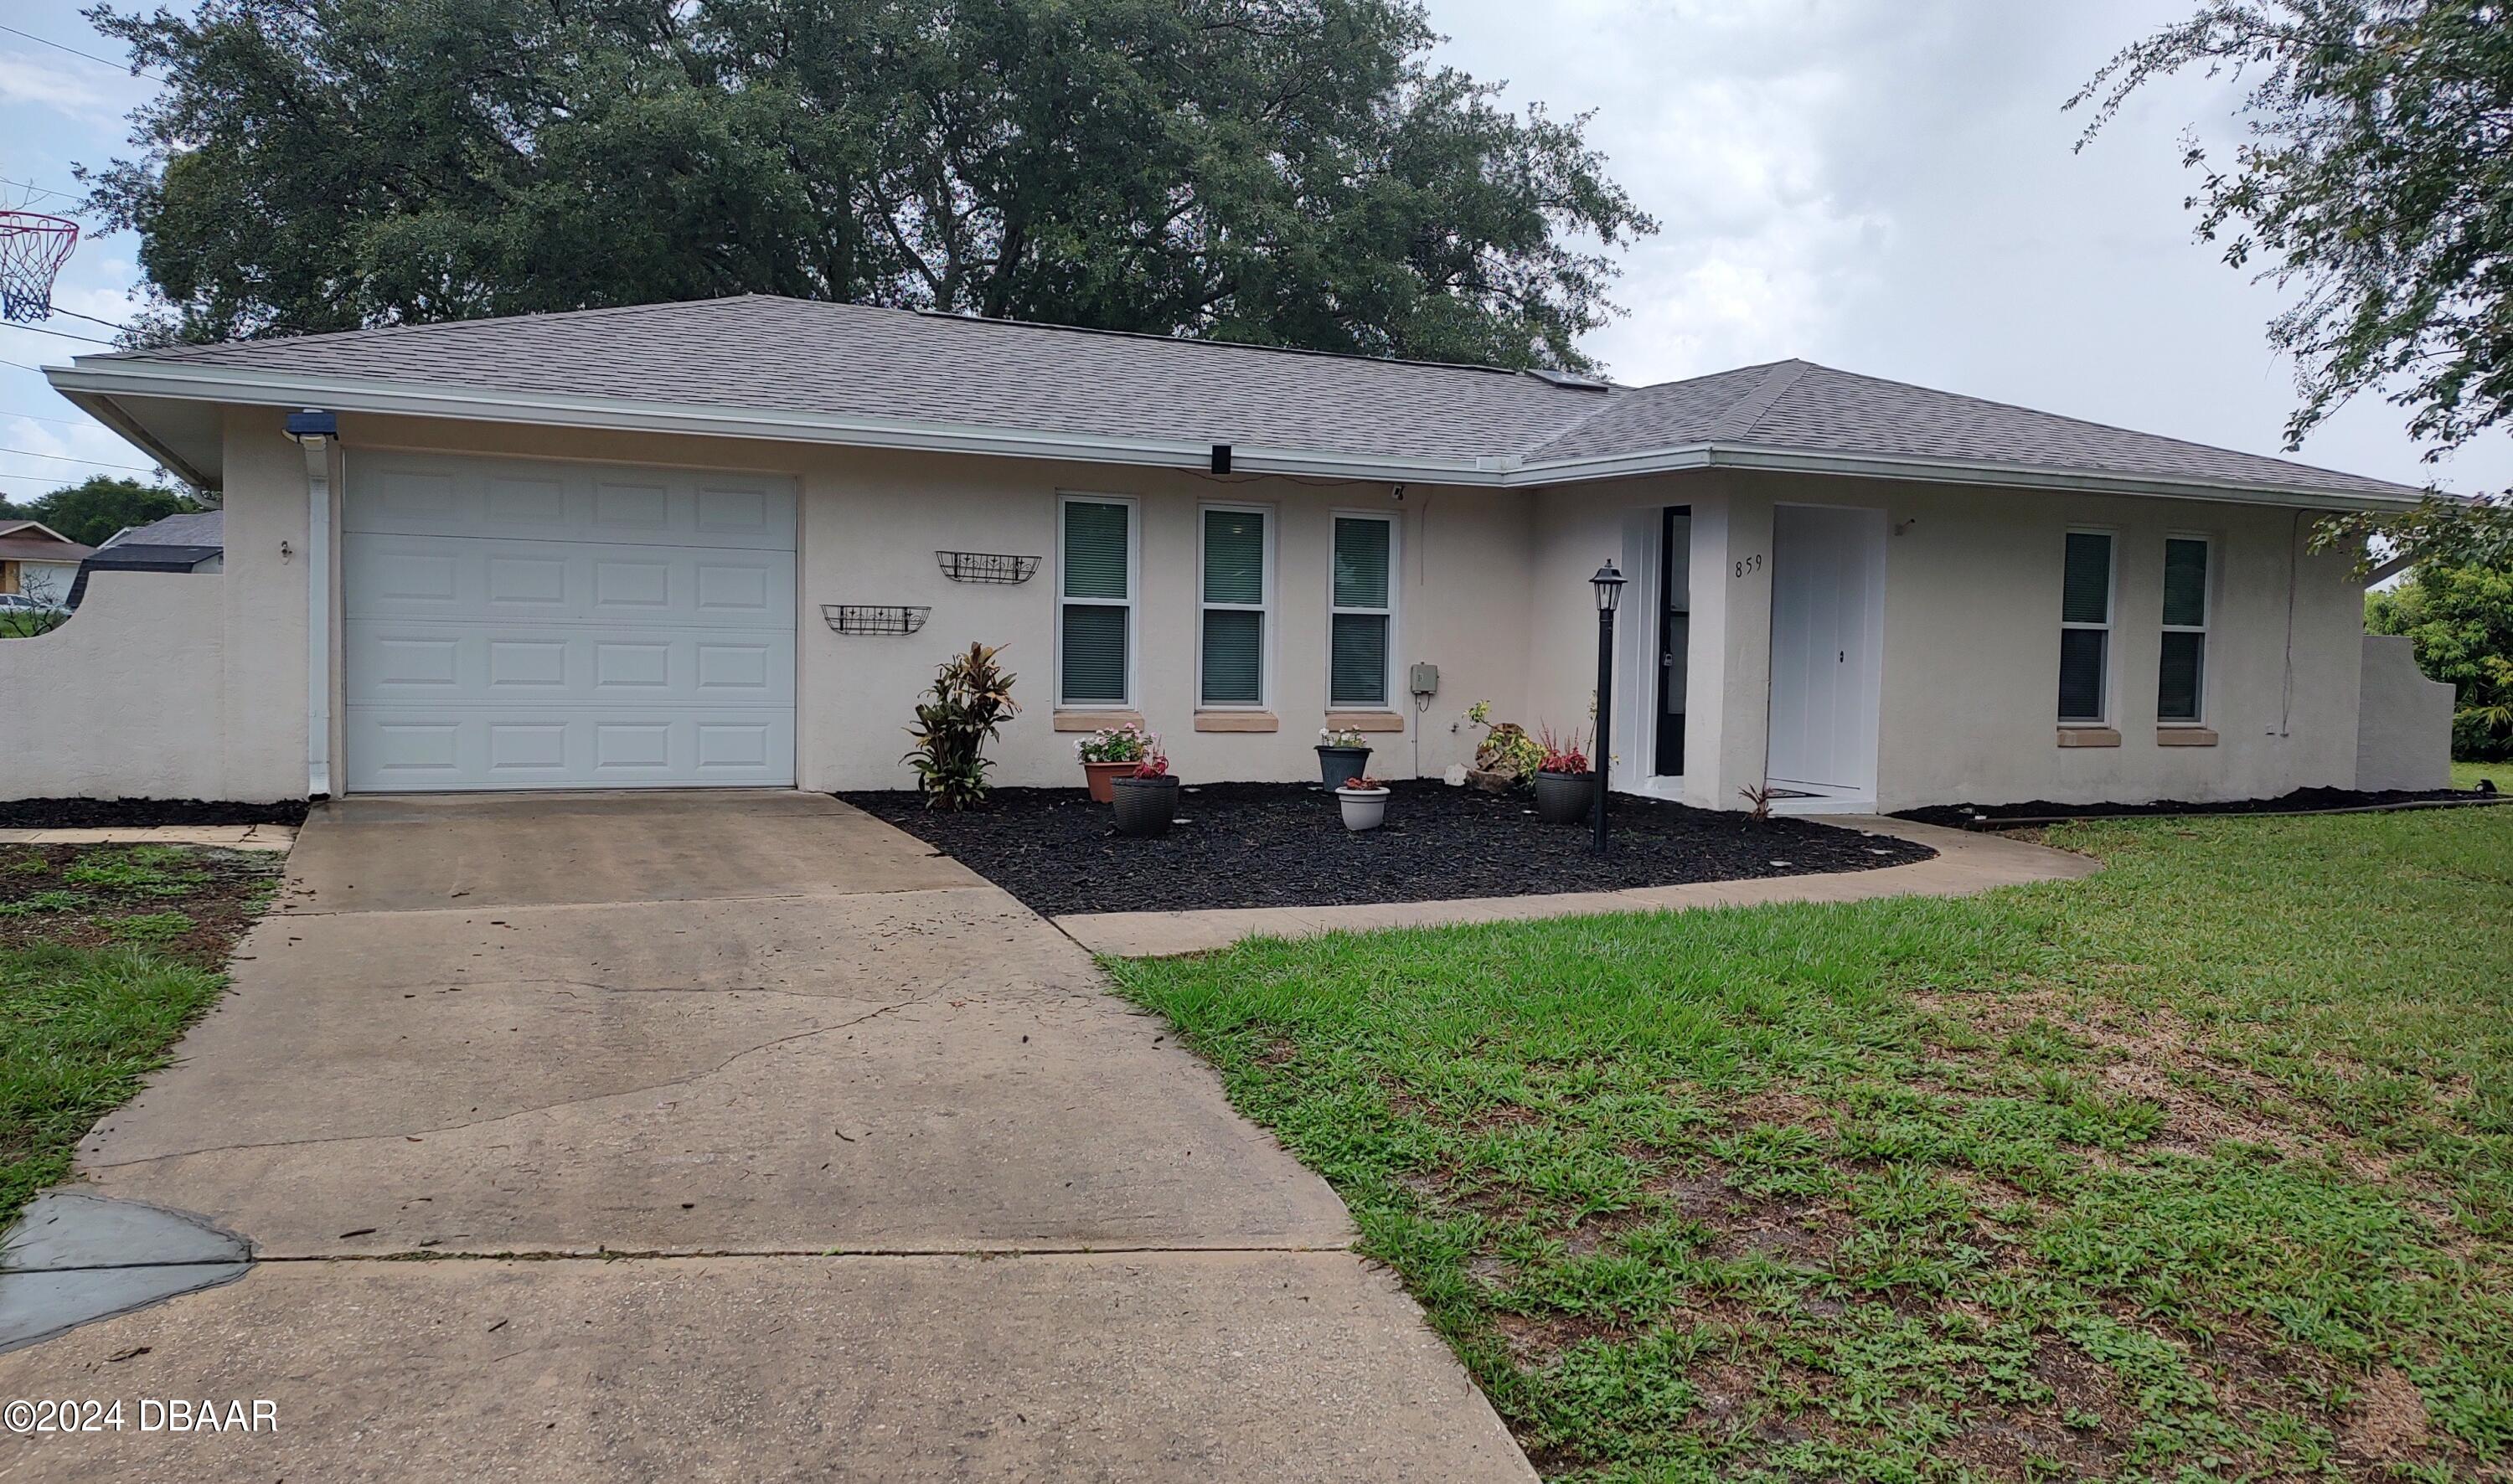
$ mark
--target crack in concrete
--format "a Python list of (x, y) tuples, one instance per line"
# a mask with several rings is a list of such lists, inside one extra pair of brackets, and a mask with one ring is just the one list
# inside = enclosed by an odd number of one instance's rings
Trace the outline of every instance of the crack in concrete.
[(641, 1085), (592, 1092), (485, 1117), (422, 1128), (219, 1145), (112, 1161), (82, 1161), (84, 1168), (99, 1171), (117, 1170), (213, 1154), (399, 1139), (405, 1140), (480, 1128), (575, 1106), (685, 1086), (721, 1074), (738, 1061), (789, 1043), (851, 1029), (880, 1016), (927, 1002), (933, 991), (829, 1026), (788, 1034), (742, 1049), (697, 1073)]

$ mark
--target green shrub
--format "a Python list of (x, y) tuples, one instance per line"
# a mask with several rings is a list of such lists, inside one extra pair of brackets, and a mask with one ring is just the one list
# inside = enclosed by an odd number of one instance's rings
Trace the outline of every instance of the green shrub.
[(954, 656), (940, 665), (929, 699), (915, 706), (917, 724), (909, 729), (917, 745), (902, 758), (914, 767), (928, 807), (960, 810), (981, 803), (986, 794), (986, 774), (992, 763), (981, 755), (984, 744), (997, 736), (1000, 723), (1019, 709), (1009, 694), (1017, 677), (1003, 671), (995, 661), (1001, 648), (973, 643), (966, 654)]

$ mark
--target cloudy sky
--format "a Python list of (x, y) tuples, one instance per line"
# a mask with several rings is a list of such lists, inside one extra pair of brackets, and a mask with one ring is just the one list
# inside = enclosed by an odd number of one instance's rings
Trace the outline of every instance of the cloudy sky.
[[(2112, 51), (2192, 9), (2190, 0), (1429, 0), (1446, 60), (1562, 113), (1597, 110), (1591, 133), (1623, 183), (1664, 228), (1629, 254), (1618, 298), (1631, 312), (1590, 342), (1620, 379), (1660, 380), (1787, 356), (2247, 450), (2276, 454), (2293, 397), (2290, 369), (2266, 349), (2262, 329), (2284, 300), (2190, 239), (2179, 135), (2231, 139), (2234, 88), (2193, 76), (2144, 96), (2085, 153), (2071, 153), (2083, 118), (2058, 105)], [(100, 161), (121, 144), (121, 115), (153, 84), (0, 31), (0, 181), (11, 204), (60, 205), (74, 164)], [(97, 468), (33, 453), (141, 465), (145, 459), (65, 405), (29, 370), (87, 348), (54, 335), (0, 329), (0, 489), (20, 500)], [(2396, 409), (2372, 401), (2349, 409), (2306, 444), (2301, 458), (2336, 468), (2469, 491), (2513, 486), (2513, 445), (2496, 436), (2438, 466), (2422, 463)], [(84, 242), (55, 299), (101, 320), (127, 316), (137, 272), (130, 239)], [(0, 22), (83, 51), (118, 55), (86, 27), (71, 0), (31, 0)], [(57, 316), (50, 330), (107, 334), (92, 322)]]

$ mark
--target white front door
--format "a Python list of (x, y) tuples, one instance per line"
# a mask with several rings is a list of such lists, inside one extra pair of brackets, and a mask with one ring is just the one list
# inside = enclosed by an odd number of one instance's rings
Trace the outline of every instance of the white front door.
[(1781, 505), (1775, 512), (1768, 782), (1775, 786), (1862, 796), (1873, 794), (1880, 687), (1884, 518), (1882, 511)]
[(792, 784), (794, 777), (796, 494), (790, 480), (772, 476), (444, 455), (353, 452), (347, 464), (341, 546), (344, 783), (351, 792)]

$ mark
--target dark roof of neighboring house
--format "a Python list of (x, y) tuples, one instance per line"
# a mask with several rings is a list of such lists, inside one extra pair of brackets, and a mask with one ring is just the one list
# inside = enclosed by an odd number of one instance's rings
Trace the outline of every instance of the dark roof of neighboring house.
[(2042, 475), (2074, 473), (2398, 499), (2419, 493), (2411, 487), (2085, 421), (1792, 361), (1641, 387), (1468, 366), (1373, 359), (757, 295), (720, 299), (377, 329), (205, 346), (175, 346), (77, 358), (81, 371), (137, 362), (536, 395), (876, 419), (952, 427), (1203, 443), (1505, 470), (1539, 484), (1547, 467), (1592, 465), (1709, 445), (1738, 450), (2010, 467)]
[(135, 546), (204, 548), (212, 552), (222, 550), (222, 510), (180, 512), (142, 526), (127, 528), (107, 540), (100, 552)]
[(222, 555), (222, 547), (122, 543), (99, 549), (82, 564), (83, 569), (190, 571), (206, 561)]

